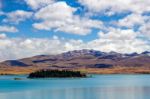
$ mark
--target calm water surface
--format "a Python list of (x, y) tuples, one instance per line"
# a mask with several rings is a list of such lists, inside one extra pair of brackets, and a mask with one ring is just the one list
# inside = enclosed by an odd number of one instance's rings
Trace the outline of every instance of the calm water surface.
[[(94, 75), (90, 78), (78, 78), (72, 79), (74, 78), (50, 79), (26, 79), (26, 76), (0, 76), (0, 99), (150, 99), (150, 75)], [(15, 77), (18, 77), (23, 79), (21, 80), (14, 80)]]

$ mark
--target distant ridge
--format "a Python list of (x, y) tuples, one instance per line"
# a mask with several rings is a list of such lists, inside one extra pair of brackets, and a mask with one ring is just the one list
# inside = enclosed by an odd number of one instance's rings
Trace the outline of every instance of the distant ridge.
[(113, 70), (124, 69), (132, 69), (134, 73), (137, 72), (142, 72), (144, 71), (149, 72), (150, 70), (150, 52), (148, 51), (143, 52), (139, 54), (137, 53), (125, 54), (114, 52), (103, 52), (95, 50), (90, 50), (84, 49), (82, 50), (77, 50), (65, 52), (61, 54), (55, 55), (38, 55), (33, 57), (16, 60), (11, 60), (5, 61), (0, 63), (0, 73), (10, 73), (10, 71), (21, 72), (26, 73), (40, 69), (46, 68), (51, 69), (80, 69), (85, 71), (86, 69), (89, 73), (88, 69), (92, 69), (94, 74), (95, 70), (96, 71), (101, 71), (104, 69), (108, 69), (114, 71), (113, 73), (124, 72), (128, 72), (128, 70), (116, 71)]

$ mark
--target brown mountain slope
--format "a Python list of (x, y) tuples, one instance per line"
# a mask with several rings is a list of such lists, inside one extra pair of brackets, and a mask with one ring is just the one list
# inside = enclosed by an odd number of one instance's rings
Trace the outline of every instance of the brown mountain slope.
[(34, 71), (40, 69), (48, 68), (49, 69), (65, 69), (78, 70), (90, 73), (113, 74), (111, 73), (150, 73), (150, 59), (149, 52), (145, 53), (137, 54), (136, 53), (130, 54), (122, 54), (114, 52), (107, 53), (93, 50), (74, 50), (76, 51), (72, 51), (64, 53), (57, 55), (41, 55), (28, 58), (26, 58), (18, 60), (10, 60), (0, 63), (0, 73), (3, 74), (26, 74)]

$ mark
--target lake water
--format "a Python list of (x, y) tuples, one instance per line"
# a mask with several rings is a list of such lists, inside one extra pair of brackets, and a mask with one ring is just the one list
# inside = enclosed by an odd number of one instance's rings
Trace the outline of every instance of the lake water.
[[(0, 99), (150, 99), (150, 75), (93, 75), (92, 77), (88, 78), (68, 78), (54, 79), (56, 78), (50, 79), (27, 79), (25, 75), (24, 76), (0, 76)], [(23, 79), (21, 80), (14, 80), (15, 77), (18, 77)]]

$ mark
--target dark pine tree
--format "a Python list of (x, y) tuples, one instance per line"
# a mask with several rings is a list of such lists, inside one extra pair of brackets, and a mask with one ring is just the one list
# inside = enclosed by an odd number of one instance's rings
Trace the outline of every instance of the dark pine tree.
[(78, 71), (74, 71), (64, 70), (40, 70), (35, 72), (34, 72), (30, 74), (29, 74), (28, 78), (66, 78), (69, 77), (67, 78), (80, 77), (86, 77), (86, 74), (82, 73)]

